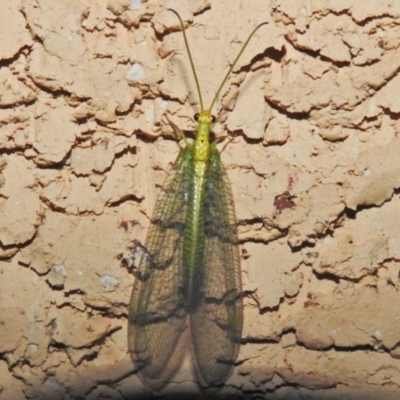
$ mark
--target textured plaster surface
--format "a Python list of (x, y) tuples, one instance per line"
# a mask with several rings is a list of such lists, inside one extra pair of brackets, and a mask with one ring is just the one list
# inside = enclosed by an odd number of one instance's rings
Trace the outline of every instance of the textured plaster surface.
[[(168, 124), (167, 117), (187, 132), (196, 128), (191, 117), (200, 107), (177, 19), (167, 8), (176, 9), (184, 19), (206, 106), (250, 31), (261, 22), (268, 22), (253, 37), (223, 91), (216, 108), (215, 135), (225, 137), (220, 146), (232, 186), (239, 226), (245, 299), (245, 321), (242, 346), (233, 375), (217, 395), (229, 398), (304, 399), (398, 399), (400, 395), (400, 140), (400, 3), (395, 1), (281, 0), (219, 1), (61, 0), (4, 0), (0, 12), (0, 282), (0, 399), (109, 399), (147, 398), (152, 395), (140, 382), (126, 349), (127, 309), (135, 274), (121, 261), (136, 240), (143, 243), (158, 191), (179, 151), (179, 143)], [(199, 393), (200, 389), (187, 362), (164, 392), (170, 395)]]

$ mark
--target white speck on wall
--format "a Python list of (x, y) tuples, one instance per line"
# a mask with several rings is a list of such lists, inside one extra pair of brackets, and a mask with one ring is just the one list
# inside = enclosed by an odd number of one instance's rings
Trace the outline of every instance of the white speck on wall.
[(299, 13), (300, 16), (305, 16), (309, 17), (308, 16), (307, 8), (306, 7), (302, 7)]
[(383, 336), (381, 332), (378, 330), (372, 335), (378, 340), (381, 341)]
[(101, 285), (102, 284), (105, 288), (106, 290), (110, 290), (114, 289), (114, 287), (118, 285), (118, 279), (112, 276), (108, 275), (105, 275), (100, 278)]
[(219, 31), (216, 27), (212, 26), (208, 26), (210, 27), (206, 27), (204, 33), (204, 37), (209, 40), (215, 40), (219, 38)]
[(35, 344), (30, 344), (29, 346), (28, 344), (27, 352), (30, 356), (31, 355), (35, 354), (38, 350), (38, 346)]
[(370, 171), (372, 170), (366, 169), (364, 172), (364, 176), (370, 176), (372, 172)]
[(83, 276), (83, 274), (80, 270), (77, 274), (79, 276)]
[(57, 274), (59, 274), (63, 276), (66, 276), (67, 274), (65, 267), (62, 265), (53, 265), (51, 268), (51, 270), (55, 272)]
[(154, 103), (152, 103), (152, 108), (151, 106), (146, 110), (145, 114), (145, 118), (146, 122), (151, 122), (151, 123), (155, 122), (156, 116), (156, 111), (154, 107)]
[(323, 239), (323, 243), (328, 244), (334, 244), (335, 242), (335, 240), (334, 239), (330, 237), (327, 237)]
[(138, 63), (134, 63), (129, 70), (126, 75), (126, 78), (128, 82), (138, 82), (143, 81), (145, 75), (143, 67), (139, 64)]
[(360, 147), (358, 146), (353, 146), (352, 149), (353, 154), (359, 154), (360, 152)]
[(131, 0), (130, 4), (130, 8), (133, 10), (138, 10), (142, 8), (142, 4), (141, 0)]

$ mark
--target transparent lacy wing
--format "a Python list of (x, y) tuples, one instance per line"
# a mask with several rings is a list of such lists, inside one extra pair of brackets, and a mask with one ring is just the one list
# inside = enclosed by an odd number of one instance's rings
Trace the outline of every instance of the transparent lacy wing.
[(183, 236), (185, 231), (186, 217), (189, 205), (189, 195), (191, 184), (193, 180), (190, 164), (192, 157), (189, 144), (181, 153), (161, 193), (158, 198), (145, 244), (145, 253), (142, 258), (134, 285), (130, 303), (128, 333), (128, 342), (131, 356), (143, 379), (157, 385), (159, 379), (168, 379), (174, 372), (169, 362), (181, 335), (187, 324), (188, 305), (186, 276), (182, 273), (183, 255)]
[(191, 335), (199, 370), (205, 381), (210, 384), (222, 383), (228, 379), (232, 371), (239, 350), (243, 321), (243, 313), (240, 262), (236, 218), (231, 190), (227, 175), (221, 162), (218, 150), (214, 148), (209, 160), (209, 166), (205, 184), (203, 216), (204, 220), (204, 247), (201, 265), (197, 266), (193, 276), (193, 290), (191, 303), (190, 316)]

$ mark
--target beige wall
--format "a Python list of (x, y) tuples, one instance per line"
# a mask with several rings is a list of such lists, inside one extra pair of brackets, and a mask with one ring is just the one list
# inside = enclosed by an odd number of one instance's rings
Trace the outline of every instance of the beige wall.
[[(242, 56), (217, 105), (215, 134), (228, 137), (219, 147), (231, 181), (239, 225), (245, 298), (245, 321), (239, 365), (221, 392), (231, 395), (259, 393), (275, 399), (326, 398), (398, 399), (400, 380), (400, 309), (399, 278), (400, 240), (400, 118), (400, 25), (400, 3), (391, 1), (277, 0), (148, 1), (144, 2), (85, 0), (6, 0), (1, 3), (0, 30), (0, 399), (96, 399), (108, 393), (113, 400), (146, 394), (127, 352), (126, 315), (134, 276), (120, 259), (127, 256), (134, 240), (144, 241), (158, 190), (180, 149), (165, 116), (185, 130), (194, 130), (192, 115), (200, 109), (177, 18), (165, 8), (175, 8), (188, 23), (187, 33), (207, 108), (226, 70), (253, 28), (263, 21), (270, 23), (259, 29)], [(190, 369), (184, 366), (166, 392), (197, 392)]]

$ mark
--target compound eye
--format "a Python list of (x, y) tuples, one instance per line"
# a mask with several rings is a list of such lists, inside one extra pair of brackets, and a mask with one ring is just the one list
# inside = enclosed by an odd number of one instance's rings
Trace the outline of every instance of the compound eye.
[(212, 123), (214, 124), (216, 120), (215, 116), (213, 115), (212, 114), (211, 119)]
[(197, 122), (199, 119), (199, 115), (200, 114), (196, 113), (193, 118), (195, 118), (193, 119)]

